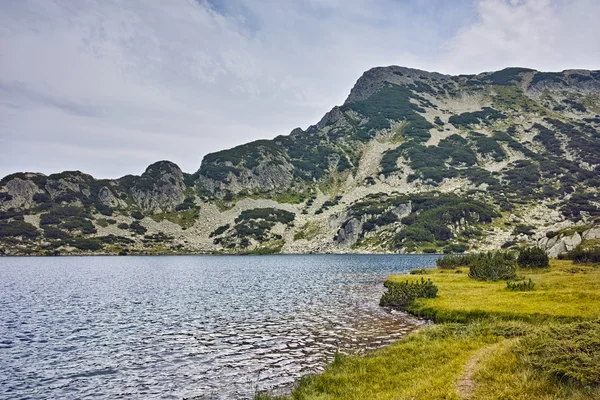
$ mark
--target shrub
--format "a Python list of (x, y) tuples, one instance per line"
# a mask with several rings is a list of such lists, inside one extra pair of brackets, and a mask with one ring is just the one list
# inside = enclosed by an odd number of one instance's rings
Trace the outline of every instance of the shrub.
[(513, 231), (513, 235), (517, 235), (522, 234), (529, 236), (534, 234), (534, 231), (535, 227), (530, 225), (526, 225), (520, 224), (516, 226), (515, 227)]
[(519, 267), (524, 268), (544, 268), (549, 267), (549, 259), (545, 252), (541, 249), (536, 247), (532, 247), (523, 249), (519, 254), (517, 261)]
[(600, 248), (595, 248), (585, 249), (579, 246), (574, 249), (568, 252), (561, 257), (565, 259), (572, 260), (576, 264), (596, 263), (600, 263)]
[(62, 219), (58, 216), (49, 213), (45, 213), (40, 215), (40, 224), (41, 226), (48, 225), (56, 225), (60, 223)]
[(78, 230), (85, 234), (92, 234), (97, 232), (97, 231), (93, 224), (90, 220), (80, 217), (70, 217), (62, 221), (60, 225), (61, 228), (64, 228), (70, 231)]
[(20, 220), (16, 220), (6, 223), (0, 223), (0, 237), (15, 237), (20, 236), (28, 238), (34, 238), (40, 235), (35, 226), (29, 223)]
[(441, 269), (451, 269), (461, 267), (468, 267), (475, 261), (483, 255), (475, 252), (475, 254), (471, 254), (457, 255), (447, 254), (441, 257), (436, 261), (436, 265)]
[(126, 223), (120, 223), (116, 226), (120, 229), (125, 230), (129, 229), (129, 225)]
[(70, 234), (58, 228), (51, 226), (45, 226), (43, 229), (45, 237), (49, 239), (66, 239), (70, 237)]
[(412, 275), (421, 275), (428, 274), (429, 272), (429, 270), (428, 270), (423, 267), (422, 267), (418, 269), (414, 269), (409, 272)]
[(139, 220), (144, 218), (144, 216), (140, 211), (136, 210), (134, 211), (132, 211), (131, 214), (132, 217)]
[(4, 220), (14, 218), (17, 216), (22, 215), (20, 211), (16, 210), (13, 208), (3, 212), (0, 212), (0, 220)]
[(213, 237), (218, 236), (222, 234), (227, 231), (230, 227), (230, 224), (226, 224), (226, 225), (221, 226), (214, 230), (209, 236), (209, 237)]
[(139, 221), (134, 221), (129, 225), (129, 229), (134, 232), (138, 234), (143, 234), (147, 232), (147, 228), (146, 228), (139, 223)]
[(34, 194), (32, 199), (37, 203), (47, 203), (52, 201), (51, 197), (48, 194), (44, 193), (37, 193), (35, 194)]
[(458, 115), (454, 115), (449, 118), (449, 122), (457, 127), (466, 127), (472, 124), (477, 124), (482, 123), (488, 125), (493, 121), (497, 120), (506, 119), (506, 115), (492, 108), (488, 107), (483, 107), (482, 110), (473, 112), (466, 112), (462, 114)]
[(529, 291), (534, 290), (535, 285), (530, 278), (528, 281), (514, 282), (507, 281), (507, 288), (505, 289), (512, 291)]
[(246, 220), (259, 219), (263, 219), (272, 222), (279, 222), (283, 224), (290, 224), (295, 218), (295, 214), (284, 210), (272, 208), (255, 208), (257, 209), (246, 210), (241, 212), (241, 213), (235, 220), (236, 224)]
[(98, 212), (103, 215), (108, 216), (112, 216), (113, 212), (113, 208), (98, 201), (94, 205)]
[(103, 248), (103, 243), (97, 239), (75, 238), (69, 242), (70, 245), (78, 249), (82, 250), (95, 251), (99, 250)]
[(384, 284), (387, 290), (380, 299), (380, 306), (388, 306), (403, 309), (410, 305), (418, 298), (432, 298), (436, 297), (438, 289), (437, 287), (430, 279), (426, 280), (422, 277), (420, 281), (412, 282), (398, 282), (386, 281)]
[(498, 252), (491, 252), (489, 253), (480, 253), (473, 256), (469, 263), (470, 270), (469, 275), (472, 279), (487, 281), (493, 281), (513, 279), (516, 275), (516, 265), (514, 257), (510, 253)]
[(444, 253), (448, 254), (449, 253), (463, 253), (469, 249), (469, 245), (457, 244), (451, 244), (444, 249)]
[(184, 211), (196, 207), (195, 203), (194, 198), (188, 197), (186, 198), (185, 198), (183, 202), (175, 207), (175, 211)]
[(450, 255), (445, 255), (437, 259), (436, 262), (437, 267), (441, 269), (452, 269), (463, 266), (467, 266), (467, 257), (460, 255), (454, 255), (448, 254)]

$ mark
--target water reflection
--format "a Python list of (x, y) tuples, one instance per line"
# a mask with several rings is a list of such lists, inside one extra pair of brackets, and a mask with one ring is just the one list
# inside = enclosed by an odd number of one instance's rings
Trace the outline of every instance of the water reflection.
[(255, 390), (288, 388), (299, 376), (321, 370), (337, 350), (352, 353), (378, 348), (398, 339), (422, 323), (403, 314), (390, 312), (379, 307), (377, 303), (383, 289), (381, 283), (388, 274), (434, 264), (435, 256), (346, 256), (183, 257), (130, 257), (8, 258), (0, 259), (0, 363), (0, 397), (8, 399), (87, 398), (170, 398), (231, 399), (250, 398)]

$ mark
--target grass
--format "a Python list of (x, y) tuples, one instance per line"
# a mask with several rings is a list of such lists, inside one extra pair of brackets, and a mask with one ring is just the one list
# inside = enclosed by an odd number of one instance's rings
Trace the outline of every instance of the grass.
[[(535, 283), (535, 291), (517, 292), (506, 291), (506, 281), (490, 282), (481, 282), (470, 279), (466, 268), (459, 269), (465, 273), (458, 274), (453, 271), (434, 270), (428, 277), (439, 287), (438, 297), (432, 299), (420, 299), (409, 309), (412, 313), (439, 321), (465, 322), (482, 317), (493, 317), (501, 319), (512, 319), (531, 320), (549, 318), (556, 318), (566, 320), (574, 320), (588, 318), (600, 318), (600, 269), (591, 267), (582, 267), (581, 272), (574, 273), (572, 262), (564, 260), (553, 260), (551, 269), (545, 270), (519, 270), (520, 275), (525, 275)], [(405, 280), (404, 276), (396, 276), (389, 279), (400, 281)]]
[(308, 240), (312, 240), (321, 233), (321, 227), (317, 222), (311, 221), (308, 222), (302, 227), (294, 234), (294, 241), (303, 239)]
[(197, 219), (199, 214), (199, 210), (195, 209), (192, 209), (184, 211), (155, 214), (150, 217), (156, 222), (160, 222), (163, 220), (167, 220), (176, 224), (180, 225), (181, 227), (186, 229), (193, 226)]
[[(429, 316), (443, 322), (423, 329), (390, 346), (363, 356), (337, 354), (322, 374), (303, 377), (289, 399), (298, 400), (370, 399), (374, 400), (403, 399), (583, 399), (600, 398), (600, 268), (573, 265), (571, 261), (552, 260), (550, 269), (543, 270), (518, 270), (519, 275), (525, 275), (535, 283), (535, 290), (523, 292), (506, 290), (506, 282), (483, 282), (470, 279), (465, 268), (460, 274), (452, 270), (432, 270), (427, 275), (439, 288), (437, 298), (417, 299), (410, 309), (413, 313)], [(255, 399), (280, 399), (261, 392)], [(389, 277), (393, 281), (406, 281), (406, 275)]]

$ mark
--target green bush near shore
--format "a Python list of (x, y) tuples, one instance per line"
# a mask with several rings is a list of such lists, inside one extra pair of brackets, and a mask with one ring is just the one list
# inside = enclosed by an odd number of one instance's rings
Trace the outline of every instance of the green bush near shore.
[(410, 282), (407, 280), (404, 282), (399, 282), (385, 281), (384, 286), (388, 289), (382, 296), (380, 300), (380, 305), (394, 307), (404, 309), (411, 304), (418, 298), (435, 298), (438, 290), (431, 280), (426, 280), (422, 277), (420, 281)]
[(469, 277), (478, 280), (495, 281), (513, 279), (516, 275), (516, 270), (515, 259), (512, 254), (504, 252), (490, 252), (488, 253), (480, 253), (460, 255), (444, 255), (436, 260), (436, 265), (441, 269), (455, 269), (461, 267), (470, 267)]
[(513, 279), (516, 275), (516, 263), (514, 258), (510, 253), (496, 252), (492, 252), (488, 253), (481, 253), (472, 258), (469, 264), (469, 277), (477, 280), (488, 281), (493, 281)]

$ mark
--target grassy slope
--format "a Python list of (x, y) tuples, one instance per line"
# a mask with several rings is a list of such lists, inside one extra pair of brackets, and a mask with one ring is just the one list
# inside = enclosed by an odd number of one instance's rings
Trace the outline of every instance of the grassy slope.
[[(413, 308), (414, 312), (434, 316), (444, 323), (424, 329), (388, 347), (364, 357), (354, 356), (337, 356), (322, 374), (303, 378), (292, 395), (293, 399), (459, 399), (577, 399), (600, 398), (600, 387), (596, 385), (582, 385), (567, 379), (560, 379), (547, 371), (557, 366), (571, 365), (581, 358), (590, 365), (589, 354), (573, 349), (579, 344), (561, 336), (573, 336), (570, 332), (584, 331), (596, 345), (600, 344), (600, 324), (595, 322), (591, 330), (578, 321), (592, 321), (600, 318), (600, 268), (576, 266), (567, 261), (553, 261), (550, 271), (519, 271), (519, 275), (530, 277), (537, 284), (533, 292), (513, 292), (505, 290), (505, 282), (492, 283), (472, 281), (465, 272), (432, 270), (428, 275), (440, 289), (436, 299), (420, 299)], [(545, 347), (569, 348), (566, 360), (545, 363), (544, 356), (530, 350)], [(397, 276), (389, 279), (406, 280), (407, 276)], [(558, 338), (551, 336), (552, 331), (559, 331)], [(470, 323), (448, 322), (453, 320)]]

